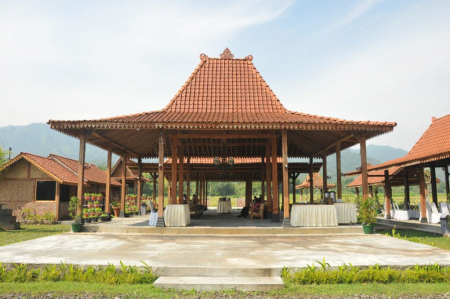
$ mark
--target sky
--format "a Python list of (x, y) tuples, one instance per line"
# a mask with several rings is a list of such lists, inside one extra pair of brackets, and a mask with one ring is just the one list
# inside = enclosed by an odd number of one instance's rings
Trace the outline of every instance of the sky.
[(216, 58), (227, 46), (236, 58), (254, 55), (253, 63), (287, 109), (312, 114), (355, 120), (394, 121), (398, 124), (394, 132), (370, 140), (369, 144), (387, 145), (409, 150), (429, 126), (433, 117), (442, 117), (450, 112), (450, 1), (379, 0), (301, 1), (286, 0), (192, 1), (70, 1), (58, 0), (12, 1), (0, 0), (0, 126), (23, 125), (55, 119), (92, 119), (130, 114), (161, 109), (169, 102), (200, 62), (199, 54), (203, 53)]

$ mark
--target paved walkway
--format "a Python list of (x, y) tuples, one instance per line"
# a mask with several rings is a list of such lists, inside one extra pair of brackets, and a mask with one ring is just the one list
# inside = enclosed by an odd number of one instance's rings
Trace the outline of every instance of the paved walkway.
[(58, 263), (62, 261), (77, 264), (86, 264), (105, 265), (109, 263), (119, 264), (120, 260), (129, 265), (139, 265), (141, 260), (155, 267), (194, 267), (265, 268), (302, 267), (324, 258), (333, 266), (351, 262), (354, 265), (410, 265), (436, 263), (450, 265), (450, 251), (380, 235), (335, 236), (331, 235), (315, 236), (254, 236), (180, 235), (148, 235), (84, 233), (77, 234), (66, 233), (0, 247), (0, 261), (4, 263)]

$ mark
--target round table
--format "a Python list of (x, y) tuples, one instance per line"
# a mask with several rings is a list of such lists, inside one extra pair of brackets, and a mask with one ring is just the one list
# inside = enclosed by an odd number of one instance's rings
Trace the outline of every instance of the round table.
[(290, 221), (292, 226), (311, 227), (329, 227), (338, 226), (337, 215), (336, 210), (333, 205), (316, 205), (294, 204), (291, 211), (291, 217)]
[(190, 214), (189, 205), (187, 204), (171, 204), (166, 206), (166, 208), (164, 212), (164, 218), (165, 226), (170, 227), (183, 227), (187, 226), (190, 222)]
[(227, 201), (220, 201), (218, 202), (217, 213), (220, 214), (227, 214), (231, 213), (232, 210), (231, 201), (225, 200)]

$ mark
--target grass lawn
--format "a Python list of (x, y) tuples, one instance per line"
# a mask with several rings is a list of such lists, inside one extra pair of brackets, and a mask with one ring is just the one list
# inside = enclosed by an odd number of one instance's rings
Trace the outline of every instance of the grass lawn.
[(377, 230), (378, 233), (383, 234), (387, 234), (396, 238), (407, 240), (413, 242), (420, 243), (440, 248), (450, 250), (450, 238), (444, 237), (440, 235), (435, 235), (430, 233), (408, 230), (396, 230), (394, 233), (394, 237), (392, 230), (387, 230), (381, 231)]
[(71, 231), (70, 225), (63, 225), (59, 224), (55, 225), (27, 225), (21, 224), (21, 230), (0, 230), (0, 246), (16, 243), (24, 241), (43, 237), (51, 235), (58, 234)]
[(385, 295), (390, 297), (394, 297), (411, 295), (422, 296), (434, 294), (449, 294), (450, 284), (443, 283), (433, 284), (417, 283), (419, 284), (365, 284), (343, 285), (311, 285), (301, 286), (287, 285), (284, 289), (271, 291), (265, 293), (257, 292), (249, 292), (227, 291), (222, 292), (168, 291), (158, 289), (151, 285), (129, 285), (127, 284), (115, 285), (92, 283), (70, 282), (35, 282), (33, 283), (0, 283), (0, 295), (13, 294), (19, 294), (39, 295), (51, 293), (53, 297), (60, 295), (84, 295), (113, 297), (121, 295), (126, 297), (139, 298), (174, 298), (178, 297), (187, 298), (238, 298), (249, 297), (249, 295), (255, 295), (252, 297), (277, 297), (275, 298), (286, 297), (332, 296), (353, 297), (363, 294), (373, 296)]

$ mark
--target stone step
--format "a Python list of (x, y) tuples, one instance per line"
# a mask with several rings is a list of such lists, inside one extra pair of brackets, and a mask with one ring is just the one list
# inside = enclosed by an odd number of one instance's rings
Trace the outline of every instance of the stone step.
[(0, 223), (12, 223), (16, 222), (16, 216), (4, 216), (0, 217)]
[(160, 276), (171, 277), (238, 277), (273, 277), (280, 276), (281, 269), (275, 268), (242, 268), (220, 267), (154, 267), (155, 272)]
[(12, 216), (12, 209), (7, 209), (3, 208), (0, 212), (0, 218), (1, 218), (5, 216)]
[(159, 288), (170, 289), (184, 290), (211, 291), (228, 290), (251, 291), (265, 291), (284, 288), (284, 284), (281, 277), (205, 277), (192, 276), (186, 277), (175, 277), (161, 276), (154, 282), (154, 286)]
[(13, 223), (0, 223), (0, 228), (4, 229), (5, 230), (16, 230), (20, 229), (20, 224), (19, 222), (15, 222)]

